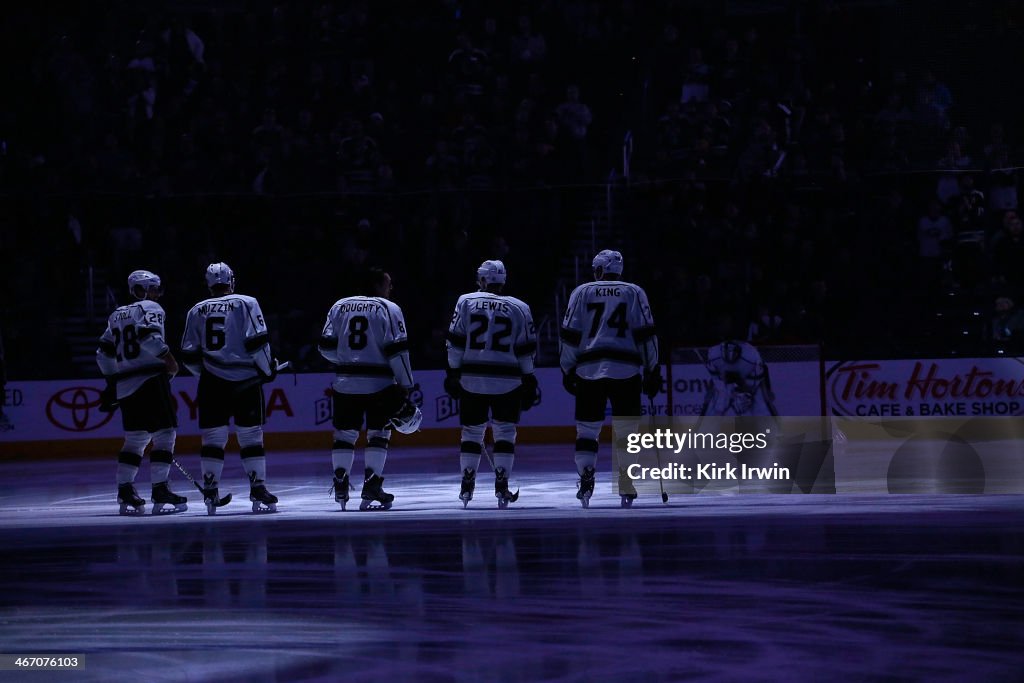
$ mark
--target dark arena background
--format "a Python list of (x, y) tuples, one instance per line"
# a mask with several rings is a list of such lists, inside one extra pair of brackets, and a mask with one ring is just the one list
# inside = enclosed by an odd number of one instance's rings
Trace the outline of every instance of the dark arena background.
[[(1024, 231), (1018, 203), (1024, 158), (1023, 7), (1020, 2), (635, 0), (166, 2), (6, 6), (0, 26), (4, 96), (0, 102), (0, 379), (0, 681), (563, 681), (1022, 681), (1024, 670)], [(188, 308), (209, 296), (203, 270), (221, 260), (234, 268), (238, 292), (259, 299), (274, 355), (291, 365), (265, 386), (267, 486), (279, 499), (276, 513), (253, 513), (235, 436), (229, 441), (220, 491), (236, 498), (211, 516), (187, 476), (201, 478), (196, 378), (183, 368), (169, 385), (179, 424), (170, 487), (188, 498), (187, 512), (150, 515), (148, 456), (135, 480), (147, 515), (119, 515), (116, 473), (124, 433), (120, 413), (105, 413), (96, 349), (111, 311), (133, 300), (125, 281), (138, 268), (160, 274), (167, 342), (178, 359)], [(701, 428), (711, 350), (726, 338), (750, 342), (768, 366), (778, 419), (771, 455), (794, 472), (792, 482), (636, 481), (636, 502), (621, 507), (625, 466), (608, 416), (600, 438), (595, 492), (587, 508), (577, 498), (577, 423), (559, 366), (560, 329), (572, 289), (592, 279), (592, 258), (605, 248), (624, 254), (624, 278), (648, 294), (664, 382), (633, 430)], [(394, 507), (368, 512), (339, 507), (332, 489), (332, 368), (317, 350), (327, 312), (371, 265), (389, 272), (406, 322), (421, 429), (392, 437), (384, 474)], [(458, 295), (477, 290), (476, 269), (487, 258), (505, 262), (508, 293), (530, 304), (536, 328), (539, 399), (519, 423), (512, 484), (521, 498), (500, 510), (485, 471), (469, 506), (460, 501), (460, 403), (445, 389), (446, 335)], [(637, 465), (743, 465), (746, 457), (658, 447), (638, 455)]]

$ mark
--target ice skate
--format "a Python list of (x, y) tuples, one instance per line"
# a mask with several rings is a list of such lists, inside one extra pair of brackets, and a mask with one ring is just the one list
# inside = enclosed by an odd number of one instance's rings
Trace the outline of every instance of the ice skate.
[[(367, 468), (364, 473), (365, 479), (361, 494), (360, 510), (389, 510), (395, 497), (391, 494), (383, 491), (382, 486), (384, 480), (371, 469)], [(379, 503), (377, 506), (373, 505), (374, 502)]]
[(204, 503), (207, 509), (207, 514), (211, 516), (216, 514), (217, 508), (221, 507), (229, 503), (232, 498), (232, 494), (228, 493), (224, 498), (219, 497), (219, 490), (212, 474), (206, 474), (204, 477), (204, 485), (203, 489)]
[(344, 468), (337, 468), (334, 472), (334, 476), (333, 485), (329, 493), (334, 493), (335, 501), (340, 504), (342, 511), (346, 510), (346, 506), (350, 498), (349, 492), (350, 488), (350, 482), (348, 474)]
[(578, 490), (576, 496), (580, 501), (583, 508), (588, 508), (593, 493), (595, 482), (595, 468), (587, 465), (584, 469), (578, 484)]
[[(183, 512), (187, 510), (187, 499), (183, 496), (176, 494), (169, 489), (167, 481), (152, 484), (152, 489), (151, 500), (153, 504), (151, 514), (155, 515), (162, 514), (170, 514), (178, 512)], [(164, 506), (171, 506), (171, 509), (164, 510)]]
[(469, 469), (468, 468), (464, 470), (459, 499), (464, 503), (464, 510), (468, 505), (468, 503), (472, 500), (475, 487), (475, 470)]
[(277, 497), (268, 491), (263, 481), (257, 480), (253, 480), (250, 492), (250, 500), (252, 503), (252, 511), (255, 513), (272, 513), (277, 511), (276, 505), (278, 501)]
[(140, 515), (145, 513), (144, 507), (145, 502), (137, 493), (132, 483), (118, 484), (118, 489), (117, 500), (120, 506), (119, 510), (119, 514), (124, 515)]
[(506, 471), (503, 467), (498, 467), (495, 471), (495, 495), (497, 499), (499, 509), (507, 509), (509, 502), (517, 502), (519, 495), (519, 489), (514, 493), (510, 493), (508, 482), (508, 475)]
[(627, 474), (625, 469), (620, 468), (619, 477), (620, 504), (622, 508), (631, 508), (634, 500), (637, 498), (637, 493), (632, 480)]

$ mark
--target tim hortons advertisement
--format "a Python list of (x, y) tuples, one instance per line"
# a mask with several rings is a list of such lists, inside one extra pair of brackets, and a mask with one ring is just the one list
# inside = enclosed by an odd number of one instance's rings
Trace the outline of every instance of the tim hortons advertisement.
[(845, 361), (832, 365), (827, 372), (827, 400), (832, 414), (844, 416), (916, 417), (921, 416), (970, 417), (1018, 416), (1024, 414), (1024, 362), (1017, 358), (965, 358), (961, 359)]

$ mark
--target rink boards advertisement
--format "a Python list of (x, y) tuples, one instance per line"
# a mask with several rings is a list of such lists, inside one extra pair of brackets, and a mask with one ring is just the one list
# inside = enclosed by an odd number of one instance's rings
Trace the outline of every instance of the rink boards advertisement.
[(826, 396), (831, 413), (838, 416), (863, 417), (1003, 417), (1024, 415), (1024, 363), (1021, 358), (998, 357), (931, 360), (853, 360), (831, 364), (826, 373)]
[[(11, 429), (0, 433), (0, 442), (108, 439), (122, 436), (120, 413), (109, 414), (99, 411), (103, 379), (85, 380), (67, 380), (11, 382), (7, 385), (7, 412), (11, 421)], [(328, 432), (332, 430), (330, 388), (334, 376), (329, 373), (283, 374), (264, 386), (268, 433)], [(783, 414), (820, 415), (820, 375), (817, 362), (779, 363), (771, 369), (777, 409)], [(561, 371), (556, 368), (539, 368), (537, 373), (541, 394), (540, 403), (522, 414), (521, 426), (526, 429), (537, 427), (570, 427), (574, 425), (574, 399), (563, 389)], [(444, 371), (433, 370), (414, 373), (420, 388), (411, 396), (424, 412), (423, 431), (459, 427), (459, 404), (443, 390)], [(654, 414), (693, 415), (699, 413), (709, 381), (706, 370), (700, 365), (680, 364), (673, 366), (673, 408), (667, 409), (665, 387), (653, 403)], [(177, 409), (179, 436), (199, 435), (196, 398), (197, 378), (180, 375), (171, 382), (172, 393)], [(642, 403), (645, 414), (651, 411), (646, 397)]]

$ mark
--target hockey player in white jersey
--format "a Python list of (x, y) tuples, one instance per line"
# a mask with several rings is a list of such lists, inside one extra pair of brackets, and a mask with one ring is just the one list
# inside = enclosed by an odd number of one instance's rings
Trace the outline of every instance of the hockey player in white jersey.
[(178, 372), (178, 366), (164, 339), (165, 312), (157, 302), (163, 291), (160, 278), (150, 271), (138, 270), (129, 274), (128, 287), (136, 302), (116, 308), (108, 319), (107, 327), (100, 340), (96, 354), (97, 363), (107, 382), (102, 398), (101, 411), (110, 412), (120, 406), (125, 438), (118, 460), (117, 477), (120, 514), (141, 514), (144, 510), (144, 500), (137, 495), (134, 483), (146, 447), (153, 441), (150, 457), (153, 515), (162, 512), (165, 506), (172, 506), (170, 513), (187, 510), (186, 498), (169, 491), (168, 476), (176, 438), (177, 418), (170, 390), (170, 378)]
[(355, 444), (366, 419), (367, 445), (364, 454), (364, 479), (359, 510), (391, 508), (395, 496), (382, 490), (384, 470), (392, 426), (406, 434), (416, 431), (422, 418), (420, 411), (408, 398), (413, 382), (404, 316), (399, 306), (390, 300), (392, 282), (389, 274), (375, 267), (362, 275), (359, 295), (340, 299), (330, 308), (319, 344), (319, 352), (334, 366), (336, 375), (332, 389), (334, 439), (331, 452), (334, 477), (334, 499), (345, 509), (349, 499), (350, 477), (355, 455)]
[(188, 313), (181, 349), (183, 364), (199, 377), (197, 403), (202, 440), (201, 455), (204, 497), (209, 515), (230, 501), (231, 495), (219, 497), (219, 482), (223, 468), (230, 421), (234, 419), (242, 462), (250, 482), (250, 497), (254, 512), (276, 512), (277, 497), (269, 493), (265, 485), (266, 461), (263, 437), (265, 406), (262, 384), (276, 377), (277, 363), (271, 354), (268, 331), (259, 304), (255, 298), (235, 293), (235, 276), (230, 267), (223, 262), (210, 264), (204, 276), (212, 297), (197, 303)]
[(708, 349), (706, 367), (712, 379), (701, 412), (701, 416), (777, 416), (768, 370), (756, 348), (749, 343), (733, 340), (728, 340)]
[(539, 400), (538, 384), (534, 372), (534, 362), (537, 348), (536, 331), (529, 306), (519, 299), (501, 293), (506, 280), (506, 269), (501, 261), (487, 260), (477, 270), (479, 291), (463, 295), (458, 299), (447, 336), (448, 370), (444, 385), (447, 394), (460, 401), (460, 423), (462, 427), (460, 461), (463, 476), (460, 498), (465, 507), (472, 498), (484, 443), (485, 430), (490, 419), (494, 443), (495, 496), (501, 509), (518, 499), (519, 492), (509, 492), (509, 478), (513, 469), (516, 428), (522, 411), (534, 406)]
[[(575, 458), (579, 479), (577, 497), (587, 508), (594, 489), (598, 441), (607, 403), (611, 403), (613, 415), (639, 418), (641, 392), (653, 399), (661, 389), (662, 380), (658, 364), (658, 348), (653, 319), (646, 293), (637, 285), (622, 281), (623, 261), (621, 253), (604, 249), (596, 255), (592, 264), (595, 281), (578, 286), (571, 294), (560, 332), (560, 361), (565, 389), (576, 397), (575, 416), (577, 427)], [(622, 506), (629, 507), (636, 496), (635, 492), (622, 493)]]

